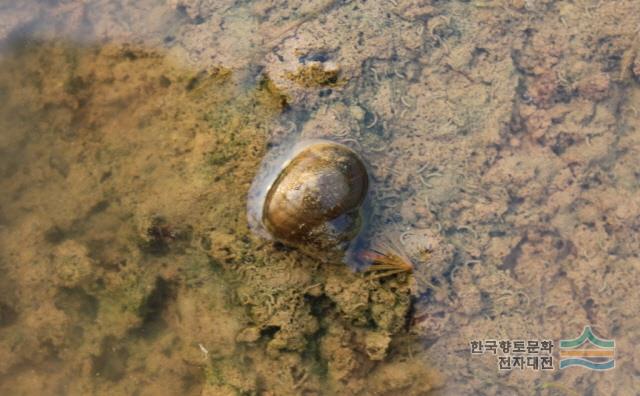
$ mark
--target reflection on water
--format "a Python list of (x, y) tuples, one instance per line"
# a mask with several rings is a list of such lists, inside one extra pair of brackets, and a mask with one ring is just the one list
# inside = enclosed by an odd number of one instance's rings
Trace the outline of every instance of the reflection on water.
[[(581, 394), (630, 394), (638, 387), (637, 320), (640, 210), (640, 59), (637, 32), (640, 16), (633, 1), (563, 3), (550, 1), (324, 1), (254, 2), (178, 0), (170, 2), (28, 2), (0, 7), (0, 365), (0, 393), (14, 395), (63, 394), (381, 394)], [(247, 195), (256, 173), (293, 142), (316, 138), (339, 141), (359, 153), (372, 171), (362, 255), (374, 263), (370, 271), (356, 272), (341, 263), (324, 263), (252, 232), (246, 220)], [(499, 371), (493, 355), (471, 356), (470, 340), (557, 340), (576, 338), (588, 323), (601, 338), (616, 340), (616, 368), (600, 375), (573, 369)]]

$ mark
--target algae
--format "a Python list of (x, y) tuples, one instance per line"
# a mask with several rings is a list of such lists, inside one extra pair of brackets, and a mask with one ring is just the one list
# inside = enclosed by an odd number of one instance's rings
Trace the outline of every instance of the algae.
[[(4, 94), (1, 122), (12, 127), (3, 135), (2, 188), (10, 193), (1, 198), (11, 233), (2, 233), (2, 240), (15, 260), (2, 279), (12, 279), (11, 290), (22, 294), (29, 283), (31, 297), (42, 302), (33, 307), (27, 300), (14, 300), (3, 309), (0, 349), (13, 351), (2, 368), (1, 389), (20, 389), (28, 393), (59, 385), (72, 394), (91, 389), (97, 393), (124, 394), (155, 391), (196, 394), (252, 393), (269, 390), (284, 394), (296, 389), (318, 393), (326, 382), (337, 392), (345, 380), (360, 388), (370, 361), (385, 359), (392, 335), (402, 331), (410, 305), (407, 279), (373, 280), (339, 263), (321, 264), (298, 252), (262, 240), (250, 232), (246, 220), (244, 197), (267, 145), (265, 129), (287, 109), (289, 99), (265, 76), (248, 88), (228, 70), (218, 67), (194, 73), (162, 53), (129, 45), (79, 45), (66, 41), (17, 41), (0, 63), (0, 81)], [(356, 342), (335, 355), (320, 350), (334, 347), (324, 334), (339, 322), (344, 336)], [(40, 379), (27, 388), (22, 378), (35, 369)], [(41, 370), (56, 359), (65, 363), (50, 375)], [(340, 367), (343, 352), (351, 356), (350, 376)], [(163, 378), (152, 385), (135, 381), (133, 371), (145, 378)], [(42, 351), (37, 340), (50, 339), (48, 352)], [(20, 337), (7, 337), (19, 329), (31, 329)], [(24, 265), (25, 261), (41, 262), (41, 266)]]
[(287, 72), (285, 77), (306, 88), (329, 87), (336, 87), (344, 84), (346, 82), (339, 79), (339, 70), (336, 66), (331, 67), (317, 62), (311, 62), (302, 66), (301, 66), (294, 72)]

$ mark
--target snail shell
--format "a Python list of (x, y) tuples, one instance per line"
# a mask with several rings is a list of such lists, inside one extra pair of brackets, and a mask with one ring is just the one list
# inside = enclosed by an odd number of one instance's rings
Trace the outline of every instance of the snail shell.
[(267, 188), (262, 207), (261, 223), (272, 237), (286, 245), (292, 246), (321, 259), (335, 259), (334, 253), (344, 252), (348, 247), (349, 243), (359, 232), (361, 224), (360, 208), (367, 194), (369, 182), (367, 170), (363, 162), (356, 153), (344, 145), (329, 141), (319, 140), (309, 144), (293, 152), (290, 160), (286, 162), (271, 184)]

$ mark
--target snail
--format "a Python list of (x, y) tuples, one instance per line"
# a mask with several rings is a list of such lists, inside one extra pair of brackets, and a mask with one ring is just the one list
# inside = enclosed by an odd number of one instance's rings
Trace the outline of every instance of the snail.
[(270, 168), (265, 167), (252, 186), (249, 202), (249, 218), (253, 228), (264, 236), (280, 242), (285, 245), (296, 248), (323, 261), (336, 259), (347, 250), (351, 242), (359, 233), (362, 221), (361, 208), (368, 192), (369, 178), (365, 164), (353, 150), (341, 144), (326, 140), (315, 140), (301, 143), (273, 161), (276, 165)]

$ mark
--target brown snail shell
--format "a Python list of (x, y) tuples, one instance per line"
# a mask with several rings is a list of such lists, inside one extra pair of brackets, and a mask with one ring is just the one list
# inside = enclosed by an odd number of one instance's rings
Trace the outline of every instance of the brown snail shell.
[(305, 146), (293, 152), (290, 160), (286, 162), (266, 191), (261, 212), (261, 223), (272, 237), (286, 245), (295, 247), (320, 259), (335, 259), (335, 253), (344, 252), (353, 238), (359, 233), (361, 222), (360, 208), (367, 194), (369, 183), (367, 169), (358, 155), (348, 147), (335, 142), (319, 140)]

